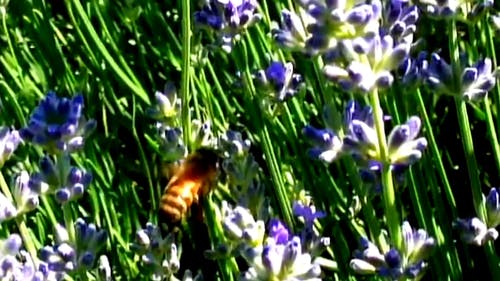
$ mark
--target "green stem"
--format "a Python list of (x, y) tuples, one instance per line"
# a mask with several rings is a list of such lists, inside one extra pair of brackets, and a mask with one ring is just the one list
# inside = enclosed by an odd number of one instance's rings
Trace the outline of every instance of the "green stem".
[(421, 113), (423, 117), (422, 119), (427, 133), (427, 137), (432, 154), (433, 161), (437, 167), (438, 173), (441, 179), (446, 197), (451, 207), (452, 215), (453, 219), (457, 217), (456, 204), (452, 189), (445, 170), (442, 159), (440, 150), (434, 136), (433, 129), (430, 119), (427, 113), (426, 106), (422, 97), (421, 93), (419, 89), (417, 89), (416, 95), (419, 105)]
[(183, 42), (182, 51), (182, 68), (181, 85), (182, 107), (181, 117), (183, 130), (183, 137), (184, 141), (190, 149), (191, 128), (190, 111), (189, 107), (190, 93), (190, 73), (191, 69), (190, 65), (191, 43), (191, 21), (190, 1), (182, 1), (182, 38)]
[[(75, 242), (75, 237), (74, 220), (72, 211), (71, 206), (71, 202), (66, 202), (62, 204), (63, 215), (64, 217), (65, 227), (68, 233), (69, 241)], [(69, 170), (71, 166), (70, 156), (65, 153), (61, 153), (56, 155), (55, 164), (57, 169), (58, 177), (61, 182), (66, 178), (69, 173)], [(55, 187), (60, 189), (60, 186)]]
[(122, 69), (121, 67), (115, 60), (106, 48), (93, 26), (90, 20), (86, 14), (84, 9), (82, 5), (79, 0), (66, 0), (66, 5), (72, 14), (72, 10), (71, 6), (74, 6), (76, 13), (82, 21), (82, 23), (74, 22), (74, 24), (78, 26), (81, 25), (85, 28), (89, 35), (89, 38), (93, 41), (96, 46), (98, 51), (102, 54), (104, 58), (116, 74), (136, 95), (140, 97), (143, 102), (149, 103), (149, 99), (148, 95), (142, 87), (137, 81), (135, 77), (130, 78)]
[(256, 116), (258, 132), (261, 143), (262, 142), (265, 158), (269, 166), (272, 181), (275, 188), (274, 189), (283, 218), (286, 224), (292, 229), (294, 229), (294, 223), (291, 208), (291, 203), (287, 194), (289, 193), (286, 189), (278, 161), (277, 161), (274, 149), (275, 145), (271, 139), (268, 129), (268, 126), (260, 112), (261, 110), (253, 81), (252, 74), (248, 62), (246, 42), (241, 41), (241, 45), (243, 53), (242, 56), (246, 62), (238, 69), (245, 69), (244, 74), (245, 87), (248, 92), (248, 96), (251, 97), (253, 105), (252, 112), (252, 116)]
[(76, 238), (74, 226), (74, 221), (70, 204), (70, 202), (66, 202), (68, 203), (63, 203), (62, 207), (65, 225), (65, 227), (68, 233), (69, 241), (73, 242), (74, 244)]
[(381, 175), (382, 185), (383, 186), (382, 191), (385, 213), (386, 218), (389, 231), (390, 237), (395, 246), (398, 250), (402, 249), (401, 224), (396, 204), (396, 200), (390, 161), (389, 156), (384, 125), (383, 114), (380, 104), (380, 101), (377, 88), (369, 93), (370, 102), (373, 109), (374, 120), (378, 141), (378, 153), (381, 161), (382, 167)]
[(15, 64), (16, 64), (17, 72), (19, 76), (19, 80), (21, 84), (21, 89), (23, 88), (24, 82), (24, 74), (20, 66), (15, 53), (11, 38), (10, 39), (9, 30), (6, 21), (6, 12), (2, 12), (2, 25), (5, 32), (5, 36), (9, 47), (9, 51), (10, 51)]
[[(486, 221), (486, 211), (482, 203), (482, 198), (481, 183), (479, 178), (477, 161), (475, 157), (473, 143), (469, 121), (466, 104), (460, 97), (456, 97), (455, 103), (462, 141), (464, 151), (469, 175), (470, 179), (474, 205), (476, 213), (480, 219), (484, 222)], [(456, 24), (455, 20), (451, 20), (448, 25), (450, 38), (449, 43), (449, 50), (451, 58), (451, 63), (454, 73), (453, 73), (455, 81), (459, 81), (461, 73), (460, 72), (459, 49), (456, 28)]]
[[(25, 215), (19, 215), (15, 220), (17, 225), (23, 242), (28, 252), (36, 264), (37, 258), (37, 251), (35, 245), (27, 227), (25, 221)], [(1, 190), (10, 202), (14, 202), (13, 197), (8, 186), (7, 182), (6, 182), (2, 172), (0, 172), (0, 188)]]

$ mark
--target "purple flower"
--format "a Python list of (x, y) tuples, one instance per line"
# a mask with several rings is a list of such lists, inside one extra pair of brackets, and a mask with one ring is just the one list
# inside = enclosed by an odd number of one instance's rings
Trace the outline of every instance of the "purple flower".
[(389, 159), (391, 164), (402, 165), (410, 165), (414, 163), (422, 157), (422, 151), (427, 147), (427, 140), (423, 137), (417, 138), (421, 127), (421, 120), (416, 116), (411, 116), (405, 124), (395, 126), (391, 132), (388, 138)]
[(342, 139), (336, 134), (331, 130), (327, 128), (323, 129), (317, 129), (307, 124), (302, 131), (303, 134), (314, 146), (308, 150), (309, 156), (314, 159), (318, 159), (327, 163), (331, 163), (341, 155), (343, 147)]
[(489, 241), (497, 240), (498, 236), (498, 231), (494, 228), (488, 228), (485, 223), (478, 218), (474, 217), (469, 219), (457, 219), (452, 225), (460, 232), (460, 236), (463, 241), (468, 244), (472, 244), (477, 246), (481, 246), (485, 244)]
[(0, 127), (0, 166), (1, 168), (4, 164), (10, 157), (16, 149), (19, 144), (22, 140), (17, 130), (11, 130), (10, 128), (6, 127)]
[(299, 217), (303, 217), (304, 221), (306, 227), (312, 228), (313, 223), (317, 219), (324, 218), (326, 215), (326, 213), (321, 211), (317, 211), (314, 205), (310, 204), (311, 205), (304, 205), (301, 201), (297, 201), (293, 203), (293, 212), (295, 216)]
[(362, 238), (360, 242), (361, 249), (354, 251), (354, 258), (350, 263), (351, 268), (358, 274), (377, 274), (383, 277), (388, 277), (392, 280), (398, 280), (402, 278), (409, 278), (413, 279), (421, 276), (427, 266), (426, 260), (430, 255), (436, 244), (435, 240), (431, 237), (429, 237), (426, 231), (421, 229), (414, 231), (406, 220), (402, 226), (403, 248), (401, 252), (393, 248), (382, 254), (378, 248), (366, 238)]
[(380, 1), (362, 1), (353, 4), (342, 1), (326, 1), (304, 0), (297, 1), (314, 20), (307, 27), (307, 31), (311, 34), (306, 43), (306, 53), (322, 53), (336, 48), (341, 40), (349, 40), (365, 35), (377, 33), (379, 28), (379, 22), (381, 15), (381, 5)]
[(467, 0), (463, 1), (453, 0), (421, 0), (417, 2), (422, 8), (424, 12), (433, 17), (440, 18), (457, 18), (463, 20), (474, 20), (480, 18), (483, 13), (491, 7), (493, 6), (493, 0), (479, 1), (475, 1)]
[(499, 195), (500, 189), (498, 188), (491, 188), (489, 193), (486, 198), (487, 221), (488, 226), (493, 228), (497, 227), (500, 223), (500, 193)]
[(45, 270), (52, 271), (61, 275), (67, 274), (74, 271), (86, 271), (95, 267), (97, 254), (105, 245), (107, 238), (107, 233), (103, 230), (98, 230), (94, 224), (86, 224), (83, 219), (79, 218), (75, 223), (76, 236), (74, 241), (68, 241), (65, 228), (58, 228), (58, 240), (56, 245), (43, 247), (40, 251), (40, 258), (45, 264)]
[(51, 154), (56, 154), (59, 152), (71, 152), (83, 147), (85, 139), (96, 127), (95, 119), (87, 121), (82, 114), (84, 100), (82, 95), (76, 95), (71, 99), (58, 97), (54, 92), (49, 92), (45, 98), (34, 111), (28, 123), (28, 126), (20, 130), (20, 134), (23, 139), (34, 143), (43, 147)]
[(312, 22), (312, 18), (306, 14), (301, 17), (295, 13), (285, 9), (281, 13), (282, 19), (281, 28), (273, 28), (271, 31), (274, 41), (281, 47), (294, 51), (298, 51), (307, 52), (306, 47), (306, 43), (309, 37), (309, 35), (305, 27)]
[(155, 280), (160, 280), (167, 276), (171, 276), (179, 270), (180, 266), (180, 253), (177, 248), (174, 237), (170, 234), (163, 238), (159, 227), (151, 223), (147, 223), (145, 228), (138, 231), (136, 235), (136, 240), (131, 246), (135, 253), (140, 256), (142, 264), (151, 272), (152, 277)]
[(419, 17), (419, 14), (417, 6), (411, 4), (410, 0), (391, 0), (387, 1), (385, 14), (383, 26), (384, 32), (392, 36), (395, 42), (403, 41), (411, 44), (413, 41), (413, 34), (416, 30), (416, 23)]
[(178, 118), (180, 113), (181, 107), (181, 99), (177, 96), (177, 92), (175, 86), (172, 82), (167, 82), (162, 93), (158, 91), (155, 93), (156, 105), (155, 107), (149, 108), (147, 109), (146, 114), (151, 117), (160, 122), (164, 125), (168, 125), (173, 126), (178, 125)]
[(409, 57), (405, 59), (399, 67), (398, 72), (401, 77), (402, 84), (410, 86), (417, 87), (423, 82), (428, 67), (428, 63), (429, 63), (427, 59), (428, 55), (426, 52), (420, 52), (416, 58), (411, 58)]
[(93, 179), (91, 174), (79, 168), (70, 165), (70, 159), (68, 154), (58, 158), (59, 163), (54, 162), (49, 156), (43, 157), (40, 162), (40, 172), (33, 175), (30, 179), (29, 184), (30, 188), (39, 193), (43, 193), (47, 192), (55, 194), (55, 199), (61, 203), (66, 203), (70, 201), (75, 200), (81, 197)]
[(466, 68), (465, 63), (461, 62), (459, 66), (455, 67), (449, 64), (437, 54), (433, 53), (427, 69), (424, 74), (426, 84), (434, 91), (439, 94), (444, 94), (462, 98), (467, 101), (477, 100), (485, 97), (488, 91), (494, 87), (499, 71), (492, 69), (492, 61), (488, 58), (480, 60), (472, 66)]
[(403, 42), (394, 42), (394, 39), (389, 35), (381, 35), (377, 34), (371, 34), (351, 40), (344, 40), (339, 43), (339, 49), (341, 60), (333, 61), (325, 66), (323, 70), (328, 79), (338, 83), (345, 91), (358, 90), (364, 93), (369, 92), (375, 88), (387, 88), (392, 85), (394, 79), (391, 71), (396, 70), (409, 54), (410, 48), (410, 44)]
[(304, 85), (302, 75), (293, 73), (293, 67), (292, 63), (283, 63), (275, 60), (265, 71), (263, 70), (258, 71), (254, 76), (257, 86), (264, 92), (269, 92), (274, 102), (282, 102), (296, 95)]
[(260, 20), (260, 15), (255, 13), (257, 6), (257, 2), (254, 0), (206, 0), (206, 3), (202, 10), (195, 12), (194, 17), (195, 21), (199, 26), (204, 27), (215, 32), (218, 37), (223, 50), (230, 52), (234, 41), (247, 27)]
[(249, 264), (248, 270), (241, 275), (241, 280), (306, 280), (317, 281), (321, 280), (319, 277), (321, 273), (321, 269), (319, 265), (314, 262), (309, 254), (302, 251), (301, 241), (299, 237), (293, 237), (288, 242), (283, 244), (279, 243), (273, 243), (272, 238), (264, 247), (254, 248), (250, 248), (245, 251), (243, 255)]
[(280, 220), (276, 219), (272, 219), (269, 223), (269, 227), (268, 236), (273, 238), (277, 244), (285, 244), (288, 242), (290, 234), (288, 229), (286, 227)]

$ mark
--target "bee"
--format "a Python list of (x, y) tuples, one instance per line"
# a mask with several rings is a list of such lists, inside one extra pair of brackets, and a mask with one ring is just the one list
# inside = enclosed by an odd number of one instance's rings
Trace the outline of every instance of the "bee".
[(208, 194), (212, 190), (217, 176), (218, 168), (219, 156), (213, 149), (205, 148), (200, 148), (188, 156), (174, 172), (167, 185), (160, 200), (160, 218), (169, 224), (177, 224), (185, 217), (193, 204), (197, 204), (199, 200)]

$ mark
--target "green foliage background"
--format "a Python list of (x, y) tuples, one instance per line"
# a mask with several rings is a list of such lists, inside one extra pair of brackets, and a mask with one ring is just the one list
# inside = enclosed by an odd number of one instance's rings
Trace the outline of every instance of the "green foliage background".
[[(73, 210), (107, 230), (110, 238), (107, 246), (115, 276), (122, 280), (138, 280), (142, 278), (136, 261), (129, 247), (137, 230), (143, 227), (147, 221), (156, 221), (158, 202), (165, 183), (160, 174), (160, 162), (156, 153), (149, 145), (146, 138), (154, 135), (153, 121), (145, 116), (145, 109), (153, 104), (154, 91), (162, 89), (168, 80), (180, 87), (183, 60), (181, 1), (82, 1), (74, 0), (36, 1), (15, 0), (10, 2), (1, 18), (0, 47), (0, 118), (2, 125), (25, 126), (29, 114), (48, 90), (55, 90), (59, 95), (70, 96), (80, 91), (85, 97), (85, 116), (97, 119), (98, 129), (87, 142), (84, 152), (74, 158), (77, 163), (92, 171), (94, 180), (86, 195)], [(336, 259), (338, 271), (324, 271), (325, 280), (357, 280), (348, 267), (352, 251), (358, 247), (357, 239), (371, 230), (369, 225), (349, 213), (353, 194), (360, 182), (352, 162), (346, 159), (327, 167), (308, 158), (305, 152), (309, 146), (301, 136), (300, 130), (308, 123), (321, 127), (321, 112), (323, 104), (330, 102), (341, 108), (350, 97), (324, 81), (319, 61), (300, 55), (293, 56), (280, 52), (272, 43), (269, 33), (270, 19), (279, 21), (279, 11), (291, 1), (261, 1), (264, 19), (246, 34), (230, 55), (220, 52), (209, 53), (202, 46), (211, 39), (193, 28), (189, 91), (192, 97), (193, 118), (212, 121), (214, 132), (219, 134), (230, 128), (240, 131), (253, 142), (252, 151), (262, 167), (269, 197), (277, 215), (287, 217), (292, 199), (276, 194), (277, 185), (293, 194), (304, 188), (314, 196), (317, 208), (328, 212), (329, 216), (321, 221), (323, 235), (331, 238), (331, 250), (324, 257)], [(499, 276), (498, 258), (495, 252), (498, 242), (488, 245), (486, 250), (462, 244), (450, 224), (456, 217), (474, 217), (469, 180), (453, 100), (434, 96), (430, 92), (410, 93), (397, 83), (383, 99), (384, 111), (393, 115), (393, 124), (404, 122), (408, 116), (417, 115), (425, 119), (424, 134), (429, 139), (432, 131), (437, 142), (427, 149), (422, 160), (413, 166), (402, 189), (397, 191), (403, 203), (401, 217), (426, 230), (437, 239), (438, 245), (426, 276), (430, 280), (471, 280), (488, 270), (494, 276)], [(271, 59), (291, 60), (307, 82), (307, 92), (291, 100), (277, 117), (262, 119), (249, 97), (238, 87), (237, 66), (245, 66), (252, 71), (267, 67)], [(500, 182), (498, 162), (494, 158), (487, 128), (485, 106), (491, 107), (496, 130), (500, 131), (498, 116), (500, 91), (498, 85), (491, 93), (491, 104), (479, 103), (468, 107), (483, 193)], [(486, 46), (493, 44), (492, 37), (484, 23), (473, 27), (458, 26), (462, 49), (467, 51), (473, 60), (483, 55), (495, 55)], [(52, 227), (44, 211), (45, 207), (58, 208), (53, 202), (29, 216), (28, 222), (37, 245), (50, 243)], [(6, 165), (4, 174), (12, 176), (23, 167), (33, 172), (38, 169), (35, 160), (42, 152), (24, 145)], [(430, 39), (427, 48), (434, 49), (448, 45), (438, 25), (423, 21), (418, 32)], [(193, 253), (201, 253), (204, 249), (196, 244)], [(197, 268), (201, 264), (182, 264), (189, 268)], [(191, 10), (198, 9), (196, 1), (192, 1)], [(371, 203), (376, 207), (382, 204), (378, 199)], [(382, 217), (380, 212), (371, 216)]]

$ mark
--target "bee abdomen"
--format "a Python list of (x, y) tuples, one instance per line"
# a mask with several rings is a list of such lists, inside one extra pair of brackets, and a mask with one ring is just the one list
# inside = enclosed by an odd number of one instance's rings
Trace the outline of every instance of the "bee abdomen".
[(161, 198), (160, 203), (160, 211), (166, 216), (169, 221), (174, 222), (180, 221), (184, 216), (187, 212), (189, 208), (192, 204), (194, 200), (193, 195), (189, 192), (185, 192), (180, 188), (176, 188), (176, 186), (172, 186), (171, 188), (168, 188)]

